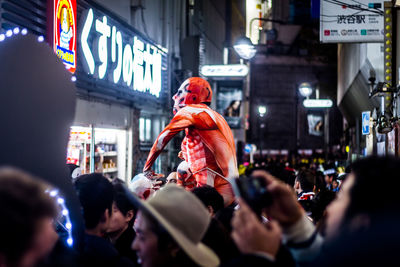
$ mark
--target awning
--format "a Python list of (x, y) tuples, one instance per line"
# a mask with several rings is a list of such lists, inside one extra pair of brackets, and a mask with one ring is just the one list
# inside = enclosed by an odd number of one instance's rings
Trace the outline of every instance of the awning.
[(346, 119), (349, 125), (350, 126), (354, 126), (356, 121), (357, 116), (361, 118), (361, 112), (370, 110), (371, 112), (377, 104), (378, 104), (375, 99), (370, 99), (369, 96), (369, 81), (368, 81), (370, 69), (374, 69), (373, 68), (369, 61), (366, 60), (348, 89), (346, 91), (338, 106), (342, 114)]

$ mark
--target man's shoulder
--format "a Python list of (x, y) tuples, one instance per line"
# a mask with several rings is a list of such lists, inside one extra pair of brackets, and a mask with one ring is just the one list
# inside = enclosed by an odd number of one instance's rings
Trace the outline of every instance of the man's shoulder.
[(178, 113), (182, 111), (186, 112), (190, 112), (197, 113), (202, 112), (207, 110), (211, 110), (211, 111), (213, 110), (206, 105), (204, 104), (189, 104), (187, 105), (178, 111)]
[(93, 235), (85, 234), (84, 245), (84, 253), (90, 255), (97, 255), (101, 257), (110, 258), (118, 256), (118, 252), (111, 243), (111, 242), (103, 238)]
[(84, 250), (82, 256), (81, 254), (83, 267), (84, 266), (110, 267), (115, 266), (128, 267), (134, 266), (134, 263), (128, 259), (121, 256), (114, 246), (106, 239), (93, 235), (85, 234), (84, 243)]
[(191, 105), (187, 105), (181, 109), (176, 113), (175, 117), (181, 115), (188, 115), (196, 117), (200, 117), (205, 115), (208, 116), (210, 116), (215, 122), (215, 119), (218, 113), (213, 110), (206, 105), (204, 104), (189, 104)]

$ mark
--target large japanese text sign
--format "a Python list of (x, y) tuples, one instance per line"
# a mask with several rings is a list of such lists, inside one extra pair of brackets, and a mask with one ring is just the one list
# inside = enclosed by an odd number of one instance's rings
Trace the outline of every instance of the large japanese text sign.
[(53, 48), (58, 57), (63, 61), (67, 69), (72, 73), (74, 73), (76, 69), (76, 21), (77, 13), (76, 0), (54, 0), (53, 9)]
[(162, 66), (166, 55), (164, 51), (156, 46), (145, 40), (130, 30), (122, 27), (111, 18), (100, 13), (93, 9), (89, 9), (82, 12), (80, 20), (80, 27), (79, 45), (81, 54), (80, 58), (85, 71), (94, 78), (105, 81), (114, 85), (122, 86), (131, 90), (139, 92), (159, 98), (162, 90), (163, 78), (165, 70)]
[(321, 42), (331, 42), (335, 43), (346, 42), (383, 42), (384, 33), (383, 14), (383, 0), (362, 0), (354, 1), (350, 0), (334, 1), (321, 1), (320, 14), (320, 38)]

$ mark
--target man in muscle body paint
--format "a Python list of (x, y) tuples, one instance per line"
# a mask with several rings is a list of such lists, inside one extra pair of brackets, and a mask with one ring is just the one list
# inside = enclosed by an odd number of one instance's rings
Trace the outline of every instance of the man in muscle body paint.
[[(180, 131), (185, 130), (186, 135), (181, 146), (181, 151), (178, 156), (185, 161), (185, 165), (189, 167), (189, 174), (185, 179), (195, 179), (196, 186), (207, 185), (214, 186), (219, 193), (224, 197), (225, 204), (228, 205), (232, 203), (234, 197), (232, 189), (227, 179), (238, 176), (235, 146), (233, 136), (229, 126), (223, 117), (218, 113), (208, 107), (212, 98), (212, 91), (208, 82), (203, 79), (197, 77), (193, 77), (186, 80), (180, 87), (177, 93), (173, 96), (174, 104), (173, 110), (175, 115), (171, 121), (160, 134), (152, 147), (143, 171), (146, 176), (151, 179), (156, 177), (151, 168), (156, 159), (169, 141)], [(186, 181), (189, 188), (193, 186), (191, 181)], [(186, 172), (178, 167), (178, 178), (181, 172)], [(178, 179), (179, 182), (185, 186), (185, 181)]]

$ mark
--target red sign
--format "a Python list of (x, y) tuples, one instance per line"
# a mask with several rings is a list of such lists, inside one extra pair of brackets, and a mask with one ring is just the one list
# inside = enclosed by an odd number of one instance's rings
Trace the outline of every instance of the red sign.
[(53, 25), (53, 48), (58, 57), (63, 61), (67, 68), (71, 73), (74, 73), (76, 69), (76, 19), (76, 0), (54, 0)]

